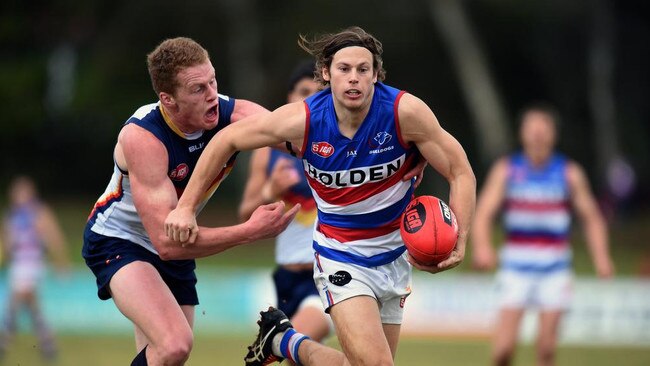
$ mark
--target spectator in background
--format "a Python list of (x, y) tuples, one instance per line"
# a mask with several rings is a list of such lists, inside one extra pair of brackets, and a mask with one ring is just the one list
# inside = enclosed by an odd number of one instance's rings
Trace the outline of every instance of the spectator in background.
[(501, 251), (498, 278), (501, 302), (494, 338), (493, 359), (494, 365), (509, 365), (513, 357), (520, 323), (525, 310), (529, 308), (538, 308), (540, 317), (537, 345), (537, 365), (553, 365), (560, 321), (571, 302), (572, 292), (571, 250), (569, 240), (571, 217), (570, 206), (574, 208), (582, 224), (598, 277), (610, 278), (614, 271), (609, 253), (607, 227), (594, 198), (582, 167), (554, 150), (558, 118), (554, 108), (544, 102), (527, 106), (521, 115), (520, 136), (522, 151), (498, 160), (491, 169), (478, 200), (476, 214), (472, 230), (473, 262), (476, 268), (486, 270), (494, 268), (497, 260), (492, 243), (492, 225), (499, 210), (504, 206), (505, 243)]
[(64, 236), (53, 212), (46, 204), (40, 201), (35, 184), (29, 177), (19, 176), (12, 181), (9, 190), (9, 200), (10, 206), (4, 218), (2, 243), (8, 267), (9, 289), (10, 293), (6, 312), (2, 322), (2, 337), (0, 341), (0, 355), (4, 354), (16, 332), (19, 310), (27, 308), (40, 345), (40, 351), (46, 360), (53, 360), (56, 355), (56, 348), (52, 331), (46, 323), (39, 304), (37, 288), (45, 270), (45, 249), (49, 252), (57, 269), (67, 270), (69, 265)]
[[(244, 194), (239, 210), (240, 220), (246, 220), (259, 205), (270, 203), (282, 199), (290, 207), (298, 203), (302, 205), (294, 220), (276, 239), (275, 256), (278, 267), (273, 274), (279, 308), (288, 316), (296, 329), (316, 341), (320, 341), (329, 334), (330, 322), (323, 310), (319, 294), (313, 279), (313, 264), (314, 256), (312, 246), (314, 225), (317, 214), (316, 205), (305, 176), (302, 172), (302, 161), (286, 153), (267, 147), (254, 150), (251, 157), (249, 175)], [(301, 62), (290, 75), (287, 99), (288, 103), (300, 101), (318, 91), (319, 85), (314, 79), (315, 64), (312, 60)]]

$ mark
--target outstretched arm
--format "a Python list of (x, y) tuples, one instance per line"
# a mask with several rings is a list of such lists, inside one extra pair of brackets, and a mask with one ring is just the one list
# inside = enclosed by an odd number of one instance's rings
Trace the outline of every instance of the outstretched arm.
[(227, 127), (215, 135), (205, 148), (180, 199), (176, 208), (169, 215), (165, 221), (165, 230), (168, 237), (177, 242), (187, 242), (191, 243), (198, 230), (195, 219), (196, 211), (200, 203), (201, 196), (208, 186), (220, 172), (226, 162), (236, 151), (249, 150), (266, 146), (274, 146), (284, 141), (289, 141), (295, 146), (302, 146), (306, 114), (303, 102), (284, 105), (273, 112), (253, 115)]
[(167, 174), (168, 157), (164, 145), (149, 132), (136, 125), (129, 124), (121, 131), (116, 149), (116, 160), (123, 169), (128, 169), (133, 198), (136, 209), (149, 236), (160, 257), (165, 260), (172, 259), (188, 259), (202, 257), (218, 253), (231, 247), (265, 237), (276, 235), (286, 227), (295, 212), (284, 213), (284, 207), (280, 204), (263, 206), (258, 214), (246, 222), (235, 226), (205, 229), (198, 236), (194, 245), (184, 247), (166, 237), (164, 230), (164, 221), (167, 215), (178, 203), (175, 189)]
[(582, 224), (595, 268), (599, 277), (604, 278), (609, 278), (613, 276), (614, 272), (614, 267), (609, 252), (608, 235), (606, 223), (594, 198), (591, 192), (587, 178), (582, 168), (576, 162), (570, 162), (567, 166), (567, 180), (569, 184), (572, 204)]
[(414, 143), (430, 165), (449, 182), (450, 188), (449, 203), (457, 218), (459, 226), (459, 235), (456, 247), (449, 258), (435, 266), (423, 266), (411, 261), (417, 268), (432, 272), (437, 272), (455, 267), (464, 259), (467, 237), (475, 207), (476, 193), (476, 182), (475, 177), (464, 150), (457, 140), (442, 128), (430, 108), (421, 100), (409, 94), (405, 94), (401, 99), (398, 109), (401, 133), (405, 143)]
[(232, 114), (230, 118), (231, 122), (237, 122), (245, 118), (256, 114), (263, 113), (270, 113), (267, 109), (254, 102), (242, 99), (236, 99)]

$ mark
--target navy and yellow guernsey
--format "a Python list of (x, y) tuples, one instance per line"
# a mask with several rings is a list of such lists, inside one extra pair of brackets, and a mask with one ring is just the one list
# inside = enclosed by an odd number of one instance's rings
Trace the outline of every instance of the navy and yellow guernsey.
[[(124, 124), (134, 123), (150, 132), (163, 143), (167, 150), (168, 156), (168, 176), (173, 183), (178, 197), (182, 194), (196, 165), (201, 153), (209, 141), (216, 133), (230, 124), (231, 117), (235, 104), (235, 100), (223, 95), (219, 95), (219, 118), (217, 126), (211, 130), (201, 131), (188, 135), (179, 130), (170, 120), (158, 102), (140, 107)], [(142, 246), (152, 252), (157, 254), (134, 206), (128, 173), (114, 164), (113, 174), (106, 190), (99, 198), (93, 208), (87, 223), (87, 228), (93, 232), (105, 236), (121, 238)], [(236, 153), (229, 160), (224, 168), (211, 184), (203, 196), (201, 209), (217, 188), (221, 181), (226, 177), (233, 167)]]

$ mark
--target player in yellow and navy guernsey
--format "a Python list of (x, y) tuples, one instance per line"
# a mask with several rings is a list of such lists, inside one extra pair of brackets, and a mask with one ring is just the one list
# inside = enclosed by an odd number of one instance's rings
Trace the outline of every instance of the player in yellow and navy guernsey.
[[(300, 103), (287, 104), (271, 113), (252, 117), (226, 128), (209, 143), (177, 207), (165, 220), (165, 228), (172, 237), (189, 246), (196, 227), (195, 214), (201, 195), (234, 151), (270, 146), (286, 141), (291, 151), (302, 156), (304, 173), (307, 177), (318, 207), (318, 226), (314, 232), (313, 245), (315, 251), (314, 276), (325, 308), (331, 315), (343, 352), (322, 345), (295, 331), (284, 314), (275, 308), (261, 313), (260, 332), (245, 358), (246, 365), (266, 365), (280, 358), (287, 358), (296, 364), (313, 365), (392, 365), (397, 347), (405, 299), (410, 292), (411, 266), (434, 273), (456, 267), (464, 257), (466, 238), (475, 204), (475, 178), (464, 151), (459, 142), (442, 128), (429, 107), (417, 97), (383, 84), (382, 47), (380, 42), (360, 28), (352, 27), (335, 34), (326, 34), (310, 42), (301, 36), (300, 45), (316, 58), (317, 80), (329, 87)], [(422, 266), (408, 256), (400, 237), (398, 220), (413, 194), (413, 181), (401, 179), (415, 163), (419, 153), (450, 183), (450, 204), (459, 222), (459, 240), (449, 258), (436, 266)]]
[[(299, 206), (285, 212), (282, 202), (259, 207), (245, 223), (229, 227), (203, 229), (192, 246), (185, 247), (168, 239), (163, 229), (164, 218), (175, 206), (186, 185), (205, 146), (220, 131), (230, 124), (250, 115), (267, 112), (257, 104), (243, 100), (235, 100), (217, 93), (215, 73), (206, 50), (189, 38), (174, 38), (162, 42), (148, 57), (148, 66), (153, 86), (159, 98), (158, 102), (141, 107), (128, 119), (120, 132), (113, 156), (114, 166), (112, 178), (106, 190), (96, 203), (88, 219), (84, 235), (83, 257), (97, 279), (99, 299), (105, 300), (112, 297), (117, 307), (134, 325), (137, 354), (131, 365), (183, 365), (189, 356), (193, 340), (194, 306), (198, 304), (194, 258), (217, 254), (233, 246), (276, 235), (290, 222)], [(235, 154), (230, 155), (222, 171), (201, 194), (201, 208), (234, 164)]]
[(502, 207), (506, 238), (501, 250), (498, 283), (500, 295), (500, 310), (494, 334), (493, 365), (509, 365), (514, 354), (520, 321), (527, 307), (539, 310), (539, 330), (537, 342), (537, 365), (553, 365), (556, 345), (562, 314), (569, 308), (572, 296), (571, 248), (569, 242), (571, 219), (571, 207), (575, 208), (579, 218), (583, 221), (587, 239), (598, 275), (605, 278), (612, 276), (613, 268), (608, 249), (607, 228), (592, 195), (584, 172), (578, 164), (555, 151), (557, 113), (554, 108), (546, 103), (534, 103), (524, 108), (521, 116), (520, 135), (523, 150), (497, 161), (491, 169), (479, 199), (473, 231), (474, 265), (479, 269), (493, 269), (498, 261), (491, 243), (491, 226)]

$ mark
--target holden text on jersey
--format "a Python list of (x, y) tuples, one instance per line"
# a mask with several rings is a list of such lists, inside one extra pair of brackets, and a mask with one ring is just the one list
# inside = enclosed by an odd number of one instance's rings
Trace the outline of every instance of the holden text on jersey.
[(358, 186), (370, 182), (374, 182), (383, 180), (393, 175), (401, 168), (405, 161), (405, 154), (392, 161), (378, 165), (365, 167), (351, 168), (347, 170), (337, 171), (323, 171), (315, 167), (305, 160), (303, 162), (307, 176), (318, 181), (325, 186), (330, 187), (340, 188)]

